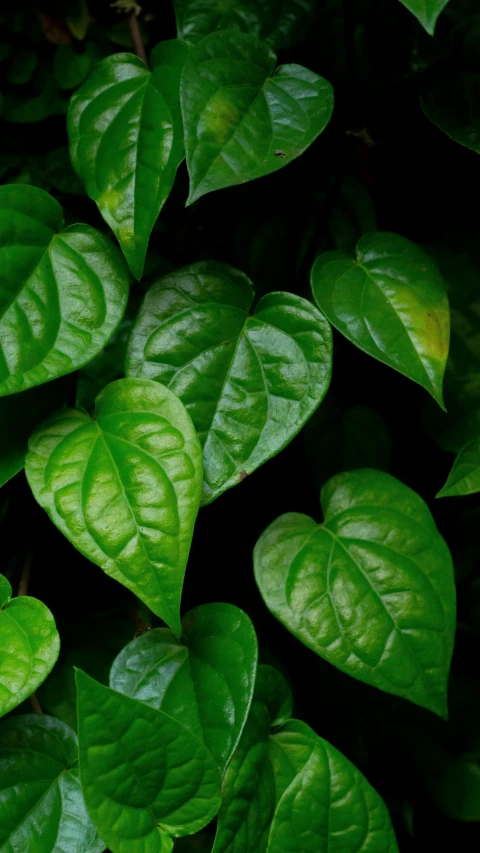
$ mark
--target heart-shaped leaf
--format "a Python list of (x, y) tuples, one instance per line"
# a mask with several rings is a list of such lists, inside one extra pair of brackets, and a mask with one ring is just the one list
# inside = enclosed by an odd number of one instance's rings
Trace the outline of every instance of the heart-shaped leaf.
[(428, 33), (433, 36), (437, 19), (449, 0), (400, 0), (401, 3), (413, 14)]
[(441, 130), (456, 142), (471, 149), (480, 154), (480, 119), (478, 105), (480, 94), (480, 73), (469, 71), (452, 72), (448, 71), (440, 71), (428, 76), (420, 94), (421, 106), (427, 118)]
[(100, 684), (78, 669), (76, 675), (78, 702), (80, 775), (86, 804), (90, 816), (112, 853), (133, 853), (138, 850), (153, 853), (170, 853), (173, 847), (171, 837), (192, 834), (202, 828), (215, 816), (220, 806), (220, 774), (213, 758), (200, 740), (178, 722), (162, 712)]
[(289, 64), (275, 68), (276, 56), (265, 43), (250, 35), (226, 30), (208, 36), (190, 50), (184, 68), (181, 81), (181, 101), (184, 126), (187, 163), (190, 179), (190, 192), (187, 204), (191, 204), (206, 193), (245, 182), (271, 173), (286, 165), (301, 154), (327, 126), (333, 110), (333, 93), (331, 85), (323, 78), (299, 65)]
[(87, 814), (78, 775), (77, 760), (78, 754), (76, 733), (64, 723), (50, 716), (29, 714), (9, 718), (0, 724), (0, 786), (1, 792), (0, 853), (18, 853), (25, 851), (32, 853), (101, 853), (105, 848)]
[(316, 259), (311, 274), (312, 290), (316, 303), (334, 326), (363, 351), (397, 370), (427, 389), (443, 409), (442, 382), (448, 353), (450, 321), (449, 309), (444, 282), (435, 264), (424, 251), (410, 241), (398, 235), (385, 232), (364, 235), (358, 242), (355, 259), (339, 251), (324, 252)]
[(213, 853), (326, 853), (331, 850), (346, 853), (359, 853), (367, 850), (373, 853), (399, 853), (387, 810), (382, 800), (362, 775), (345, 757), (302, 722), (289, 719), (291, 711), (291, 696), (281, 676), (273, 668), (259, 666), (254, 698), (247, 723), (222, 785), (222, 803)]
[(192, 423), (182, 404), (172, 392), (159, 384), (143, 380), (120, 379), (107, 386), (97, 398), (96, 420), (77, 410), (68, 409), (58, 413), (41, 425), (31, 438), (25, 464), (26, 475), (35, 497), (64, 535), (87, 557), (136, 594), (178, 634), (180, 630), (179, 608), (183, 579), (200, 498), (202, 477), (201, 449)]
[(448, 497), (466, 495), (472, 494), (480, 491), (480, 440), (476, 439), (465, 446), (460, 452), (455, 460), (453, 467), (444, 486), (436, 497)]
[(184, 618), (182, 643), (168, 629), (154, 629), (133, 640), (117, 657), (112, 667), (110, 678), (110, 687), (162, 711), (175, 719), (203, 740), (222, 771), (227, 764), (242, 732), (251, 702), (255, 680), (257, 657), (257, 643), (255, 631), (250, 620), (243, 611), (230, 604), (207, 604), (193, 610)]
[(416, 493), (388, 474), (370, 469), (362, 469), (333, 477), (321, 491), (324, 520), (320, 525), (307, 516), (291, 512), (280, 517), (262, 534), (254, 549), (255, 576), (261, 593), (269, 609), (290, 631), (321, 656), (348, 674), (395, 695), (402, 696), (443, 716), (447, 715), (446, 690), (455, 630), (455, 590), (451, 556), (426, 505)]
[(172, 188), (178, 166), (184, 157), (183, 133), (180, 106), (180, 76), (188, 48), (182, 41), (174, 40), (158, 44), (151, 56), (152, 72), (147, 69), (141, 59), (129, 53), (114, 54), (100, 62), (84, 84), (71, 98), (68, 116), (68, 128), (72, 161), (76, 171), (85, 184), (88, 195), (96, 202), (101, 214), (116, 235), (134, 276), (141, 279), (150, 234), (160, 211)]
[(288, 292), (271, 293), (261, 299), (252, 316), (249, 311), (254, 295), (252, 283), (245, 275), (221, 262), (200, 262), (163, 277), (149, 289), (132, 330), (127, 353), (126, 370), (128, 375), (154, 379), (167, 385), (182, 399), (194, 422), (203, 447), (204, 461), (203, 503), (208, 503), (241, 480), (282, 449), (295, 436), (323, 398), (330, 381), (332, 348), (330, 327), (321, 314), (307, 301)]
[(63, 230), (63, 214), (58, 202), (41, 189), (20, 184), (0, 186), (0, 275), (2, 282), (0, 301), (0, 396), (25, 390), (75, 370), (97, 355), (120, 322), (126, 305), (128, 293), (128, 273), (121, 254), (104, 235), (87, 225), (73, 225)]
[(7, 579), (0, 574), (0, 717), (7, 713), (31, 695), (44, 680), (53, 667), (59, 655), (60, 640), (52, 614), (42, 602), (30, 596), (20, 596), (11, 600), (12, 588)]
[(212, 0), (174, 0), (174, 4), (177, 22), (178, 37), (194, 40), (218, 30), (233, 29), (250, 33), (266, 42), (276, 49), (288, 47), (302, 36), (314, 11), (315, 0), (231, 0), (227, 3), (212, 3)]

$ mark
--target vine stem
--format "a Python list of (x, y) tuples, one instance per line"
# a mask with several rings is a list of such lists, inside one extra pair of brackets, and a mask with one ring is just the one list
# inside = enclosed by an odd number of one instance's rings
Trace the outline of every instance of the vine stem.
[(148, 67), (148, 63), (145, 49), (135, 8), (133, 8), (129, 13), (127, 18), (129, 27), (132, 37), (135, 53), (144, 63), (146, 67)]
[[(17, 594), (19, 596), (26, 596), (28, 592), (29, 583), (31, 571), (32, 557), (32, 552), (29, 551), (23, 565)], [(34, 693), (29, 697), (34, 713), (41, 715), (43, 712), (39, 701), (35, 693)]]

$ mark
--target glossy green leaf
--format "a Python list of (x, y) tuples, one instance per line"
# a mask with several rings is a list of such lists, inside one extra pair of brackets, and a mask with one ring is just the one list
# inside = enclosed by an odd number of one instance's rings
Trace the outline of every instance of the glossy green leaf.
[(444, 486), (436, 497), (449, 497), (472, 494), (480, 491), (480, 440), (476, 439), (468, 444), (461, 450), (456, 459), (452, 469)]
[(433, 36), (437, 19), (450, 0), (400, 0), (401, 3), (413, 14), (428, 33)]
[(297, 433), (321, 401), (328, 387), (331, 371), (331, 330), (324, 318), (309, 302), (289, 292), (271, 293), (261, 299), (253, 314), (248, 314), (254, 295), (252, 282), (243, 274), (220, 262), (200, 262), (163, 277), (149, 289), (132, 331), (127, 353), (126, 368), (127, 375), (154, 379), (167, 385), (182, 399), (194, 422), (203, 447), (204, 459), (203, 503), (208, 503), (241, 480), (282, 449)]
[(76, 675), (78, 702), (80, 774), (87, 809), (100, 834), (113, 853), (170, 853), (173, 846), (171, 837), (192, 834), (202, 828), (215, 816), (220, 806), (220, 774), (212, 757), (201, 741), (187, 729), (166, 714), (100, 684), (78, 669)]
[(288, 47), (302, 36), (315, 8), (315, 0), (228, 0), (216, 3), (211, 0), (174, 0), (174, 4), (177, 22), (178, 37), (190, 40), (194, 40), (218, 30), (232, 29), (250, 33), (266, 42), (276, 49)]
[(450, 320), (448, 301), (443, 280), (435, 264), (418, 246), (401, 236), (385, 232), (364, 235), (357, 244), (355, 259), (339, 251), (322, 253), (316, 260), (311, 273), (312, 291), (317, 304), (334, 326), (363, 351), (397, 370), (427, 389), (443, 409), (442, 382), (448, 353)]
[(11, 396), (0, 398), (0, 486), (2, 486), (23, 468), (30, 434), (41, 421), (54, 411), (62, 407), (66, 402), (69, 380), (62, 379), (44, 386), (30, 389), (22, 393)]
[(268, 527), (254, 547), (255, 576), (261, 593), (269, 609), (290, 631), (316, 652), (344, 672), (388, 692), (406, 698), (443, 716), (447, 715), (446, 690), (455, 630), (455, 591), (451, 556), (426, 505), (417, 494), (388, 474), (370, 469), (362, 469), (333, 477), (321, 492), (324, 521), (320, 526), (309, 516), (293, 513), (281, 516)]
[(128, 296), (128, 274), (121, 255), (106, 237), (88, 225), (72, 225), (64, 230), (62, 209), (54, 199), (40, 189), (23, 185), (0, 186), (0, 274), (2, 281), (0, 304), (0, 396), (22, 391), (73, 371), (97, 355), (121, 320)]
[(162, 385), (143, 380), (121, 379), (107, 386), (97, 399), (96, 420), (77, 410), (66, 409), (46, 421), (31, 437), (26, 462), (26, 475), (35, 497), (61, 531), (83, 554), (132, 591), (177, 634), (180, 630), (179, 607), (184, 573), (200, 499), (202, 478), (201, 449), (191, 420), (177, 397)]
[[(397, 846), (387, 810), (382, 800), (358, 770), (331, 745), (319, 737), (304, 723), (290, 719), (291, 701), (284, 681), (278, 673), (270, 667), (260, 666), (253, 704), (242, 738), (224, 777), (222, 788), (222, 803), (213, 853), (311, 853), (359, 853), (368, 849), (372, 853), (397, 853)], [(277, 687), (276, 695), (283, 695), (283, 713), (278, 717), (271, 689), (274, 680)]]
[(78, 776), (76, 734), (66, 724), (50, 716), (29, 714), (9, 718), (0, 724), (0, 804), (2, 819), (0, 823), (0, 853), (71, 853), (101, 853), (105, 848), (87, 814)]
[(257, 660), (257, 643), (255, 631), (250, 620), (243, 611), (230, 604), (207, 604), (193, 610), (182, 620), (183, 633), (181, 642), (168, 629), (154, 629), (133, 640), (117, 657), (112, 667), (110, 678), (110, 687), (162, 711), (174, 718), (204, 741), (222, 771), (227, 764), (242, 732), (253, 695)]
[(428, 77), (421, 91), (420, 97), (422, 109), (429, 120), (456, 142), (471, 149), (480, 154), (480, 116), (478, 105), (480, 94), (480, 74), (468, 71), (456, 72), (445, 71), (434, 73)]
[(160, 211), (172, 188), (178, 166), (184, 157), (183, 136), (179, 97), (180, 76), (187, 51), (186, 45), (180, 41), (168, 41), (158, 44), (151, 56), (152, 72), (147, 69), (141, 59), (131, 54), (118, 54), (108, 57), (98, 64), (86, 82), (72, 97), (68, 115), (68, 128), (72, 161), (75, 169), (84, 182), (88, 194), (97, 204), (101, 214), (116, 235), (134, 276), (141, 279), (150, 234)]
[(190, 192), (187, 204), (191, 204), (206, 193), (245, 182), (277, 171), (303, 153), (328, 124), (333, 110), (333, 90), (327, 81), (300, 65), (288, 64), (275, 68), (276, 57), (266, 44), (249, 35), (226, 30), (206, 37), (189, 51), (181, 82), (181, 98), (187, 163), (190, 179)]
[(21, 596), (11, 600), (12, 588), (7, 579), (0, 574), (0, 717), (7, 713), (31, 695), (44, 680), (53, 667), (59, 655), (60, 641), (53, 616), (49, 610), (41, 601), (29, 596)]

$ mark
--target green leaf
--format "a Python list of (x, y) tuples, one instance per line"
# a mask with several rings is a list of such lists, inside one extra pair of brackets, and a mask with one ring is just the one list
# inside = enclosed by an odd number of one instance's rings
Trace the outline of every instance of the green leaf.
[(177, 634), (180, 630), (179, 607), (184, 573), (200, 499), (202, 476), (201, 449), (191, 420), (177, 397), (164, 386), (145, 380), (120, 379), (108, 385), (98, 397), (95, 420), (80, 411), (67, 409), (47, 420), (31, 437), (26, 460), (26, 475), (35, 497), (64, 535), (89, 559), (133, 592)]
[(27, 83), (32, 77), (38, 64), (38, 58), (34, 51), (29, 48), (23, 48), (15, 52), (7, 77), (7, 81), (12, 84), (17, 85), (21, 85)]
[(114, 689), (164, 712), (202, 739), (223, 772), (238, 742), (249, 710), (254, 688), (257, 659), (257, 642), (254, 628), (249, 618), (235, 606), (228, 604), (207, 604), (190, 611), (183, 621), (182, 643), (169, 631), (161, 628), (150, 631), (133, 640), (117, 657), (112, 667), (109, 685)]
[(455, 630), (455, 591), (451, 556), (426, 505), (417, 494), (387, 473), (365, 468), (333, 477), (321, 491), (325, 521), (319, 525), (308, 516), (295, 513), (284, 514), (271, 524), (257, 542), (254, 552), (255, 577), (266, 606), (302, 642), (344, 672), (388, 692), (406, 698), (443, 716), (447, 716), (446, 691)]
[(98, 46), (95, 42), (91, 41), (85, 45), (85, 49), (81, 51), (76, 49), (72, 44), (63, 44), (58, 46), (55, 54), (54, 67), (55, 76), (60, 89), (71, 90), (75, 89), (83, 83), (90, 73), (95, 64), (101, 57), (101, 53)]
[[(305, 724), (296, 720), (290, 720), (291, 700), (285, 683), (277, 671), (260, 665), (252, 708), (238, 747), (224, 777), (222, 788), (222, 803), (213, 853), (332, 853), (359, 853), (368, 849), (372, 853), (399, 853), (387, 810), (382, 800), (358, 770), (331, 745), (319, 737)], [(283, 713), (277, 717), (271, 689), (276, 681), (275, 697), (283, 695)]]
[(324, 318), (309, 302), (289, 292), (271, 293), (261, 299), (253, 314), (248, 314), (254, 295), (252, 282), (243, 274), (221, 262), (200, 262), (165, 276), (149, 289), (131, 333), (126, 362), (127, 375), (154, 379), (167, 385), (182, 399), (193, 420), (203, 446), (204, 462), (203, 504), (208, 503), (239, 482), (288, 444), (320, 403), (328, 387), (331, 371), (331, 330)]
[(41, 601), (29, 596), (21, 596), (11, 600), (12, 588), (7, 579), (0, 574), (0, 634), (2, 641), (0, 652), (0, 716), (3, 716), (30, 696), (45, 679), (53, 667), (59, 655), (60, 641), (53, 616), (49, 610)]
[(413, 14), (428, 33), (433, 36), (437, 19), (449, 1), (450, 0), (400, 0), (401, 3)]
[(27, 449), (29, 436), (38, 424), (53, 411), (62, 407), (66, 403), (68, 385), (66, 379), (58, 381), (11, 396), (0, 398), (0, 486), (2, 486), (23, 468)]
[(174, 0), (174, 4), (177, 22), (178, 37), (194, 40), (218, 30), (232, 29), (246, 32), (263, 40), (276, 49), (288, 47), (302, 37), (314, 10), (316, 0), (228, 0), (216, 3), (211, 0)]
[(480, 117), (478, 106), (480, 95), (480, 74), (473, 72), (463, 71), (459, 72), (441, 71), (428, 76), (425, 83), (420, 92), (420, 98), (423, 111), (429, 120), (456, 142), (471, 149), (480, 154)]
[(206, 193), (245, 182), (277, 171), (303, 153), (328, 124), (333, 110), (333, 89), (327, 81), (300, 65), (290, 64), (275, 68), (276, 57), (266, 44), (247, 34), (224, 31), (206, 37), (189, 51), (181, 82), (181, 98), (187, 163), (190, 179), (190, 192), (187, 204), (191, 204)]
[(128, 274), (121, 255), (105, 236), (87, 225), (72, 225), (64, 230), (62, 209), (54, 199), (40, 189), (23, 185), (0, 186), (0, 273), (2, 280), (2, 291), (0, 299), (0, 396), (25, 390), (75, 370), (97, 355), (120, 322), (128, 297)]
[(141, 279), (150, 234), (160, 211), (172, 189), (177, 169), (184, 156), (184, 149), (179, 97), (180, 77), (188, 47), (180, 41), (168, 41), (158, 44), (151, 56), (152, 72), (148, 71), (141, 59), (130, 54), (122, 53), (108, 57), (98, 64), (86, 82), (71, 98), (68, 116), (68, 129), (72, 161), (75, 169), (85, 184), (87, 193), (97, 204), (101, 214), (116, 235), (134, 276)]
[(418, 246), (401, 236), (385, 232), (364, 235), (357, 243), (355, 259), (339, 251), (322, 253), (316, 260), (311, 273), (312, 291), (317, 304), (334, 326), (360, 349), (402, 373), (428, 390), (443, 409), (442, 382), (448, 353), (450, 320), (448, 301), (443, 280), (435, 264)]
[(454, 758), (445, 758), (435, 774), (431, 774), (426, 780), (429, 792), (438, 807), (453, 820), (479, 822), (480, 818), (480, 749), (475, 751), (462, 753)]
[(87, 809), (102, 837), (114, 853), (170, 853), (173, 846), (170, 836), (191, 835), (207, 824), (217, 813), (220, 805), (220, 774), (212, 756), (197, 737), (165, 713), (101, 685), (78, 669), (76, 675), (78, 703), (80, 775)]
[(461, 450), (456, 459), (449, 475), (447, 481), (436, 497), (449, 497), (473, 494), (480, 491), (480, 440), (476, 439), (468, 444)]
[(105, 848), (87, 814), (78, 776), (77, 761), (77, 739), (75, 733), (64, 723), (49, 716), (30, 714), (8, 718), (0, 724), (0, 787), (2, 794), (2, 820), (0, 826), (0, 853), (14, 853), (24, 851), (32, 853), (101, 853)]

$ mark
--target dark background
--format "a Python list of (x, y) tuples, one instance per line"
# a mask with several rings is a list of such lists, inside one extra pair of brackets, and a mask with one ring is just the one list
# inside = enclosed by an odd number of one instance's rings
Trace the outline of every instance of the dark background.
[[(265, 661), (277, 663), (292, 684), (296, 714), (348, 756), (362, 770), (384, 798), (390, 810), (402, 853), (435, 849), (437, 844), (464, 851), (477, 850), (480, 842), (479, 824), (451, 820), (435, 801), (434, 784), (446, 759), (479, 747), (480, 586), (478, 576), (480, 502), (478, 497), (437, 500), (433, 497), (445, 481), (454, 457), (438, 447), (425, 428), (427, 391), (363, 354), (335, 332), (333, 378), (324, 415), (313, 422), (307, 440), (302, 432), (286, 449), (239, 485), (199, 512), (185, 583), (182, 612), (209, 601), (229, 601), (243, 608), (254, 621)], [(397, 0), (318, 1), (315, 18), (303, 40), (279, 56), (279, 62), (296, 61), (327, 77), (335, 85), (335, 116), (326, 131), (302, 157), (273, 176), (207, 196), (186, 210), (187, 176), (184, 163), (152, 237), (149, 264), (152, 280), (163, 270), (206, 258), (224, 259), (251, 274), (259, 294), (269, 290), (288, 290), (308, 296), (308, 272), (317, 250), (334, 246), (331, 223), (335, 210), (341, 211), (341, 185), (348, 175), (361, 183), (372, 199), (380, 230), (394, 231), (418, 242), (454, 252), (475, 253), (479, 232), (480, 162), (476, 154), (450, 140), (425, 118), (417, 93), (435, 68), (460, 69), (466, 64), (451, 35), (457, 23), (475, 11), (475, 3), (452, 1), (440, 18), (434, 42)], [(445, 724), (428, 712), (369, 687), (335, 670), (296, 640), (267, 611), (256, 588), (252, 570), (252, 549), (261, 532), (279, 515), (289, 511), (304, 512), (320, 520), (319, 486), (353, 457), (342, 431), (343, 414), (354, 405), (369, 406), (383, 419), (390, 437), (389, 471), (425, 498), (453, 554), (457, 575), (459, 620), (450, 691), (451, 722)], [(101, 652), (107, 662), (149, 617), (128, 592), (79, 555), (35, 504), (21, 473), (2, 489), (0, 496), (1, 528), (5, 572), (16, 586), (25, 560), (31, 556), (30, 593), (42, 599), (54, 612), (66, 651), (84, 644)], [(8, 168), (9, 155), (38, 156), (66, 143), (65, 116), (54, 116), (34, 125), (2, 122), (3, 181), (17, 180), (19, 167)], [(144, 24), (150, 46), (176, 35), (171, 3), (144, 2), (142, 14), (155, 16)], [(87, 198), (54, 191), (66, 210), (67, 219), (84, 219), (105, 230), (94, 203)], [(20, 51), (36, 11), (32, 4), (22, 7), (23, 23), (15, 33), (8, 15), (0, 34)], [(353, 458), (361, 465), (376, 464), (375, 438), (360, 435)], [(99, 31), (115, 25), (119, 17), (106, 3), (89, 3)], [(47, 66), (57, 47), (40, 36), (34, 46)], [(374, 145), (345, 131), (357, 132), (366, 127)], [(133, 286), (139, 298), (150, 280)], [(50, 4), (50, 13), (61, 16), (61, 4)], [(44, 694), (45, 709), (54, 712), (48, 692)]]

